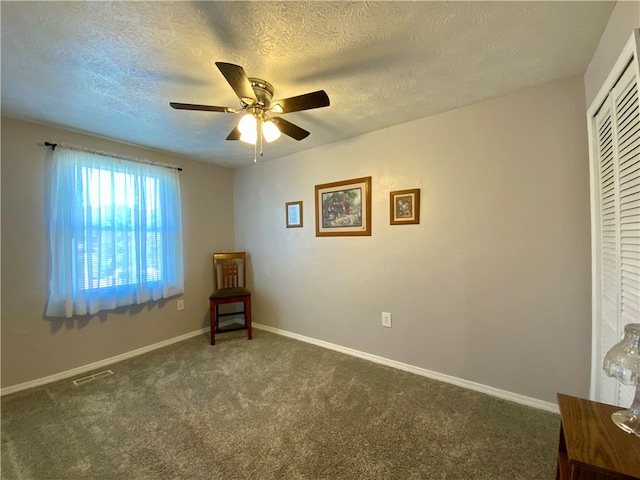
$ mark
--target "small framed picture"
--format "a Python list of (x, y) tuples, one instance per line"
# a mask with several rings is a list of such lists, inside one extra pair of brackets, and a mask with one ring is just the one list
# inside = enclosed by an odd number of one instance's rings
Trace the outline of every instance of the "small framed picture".
[(301, 201), (297, 201), (293, 202), (286, 202), (286, 228), (292, 228), (303, 227), (303, 212), (302, 208), (303, 202)]
[(390, 192), (390, 225), (415, 224), (420, 224), (420, 189), (410, 189)]

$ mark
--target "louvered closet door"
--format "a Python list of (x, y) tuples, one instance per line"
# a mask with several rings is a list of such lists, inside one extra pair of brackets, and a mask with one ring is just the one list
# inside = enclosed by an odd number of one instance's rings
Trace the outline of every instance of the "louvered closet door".
[[(609, 349), (622, 338), (625, 324), (640, 322), (640, 101), (638, 91), (638, 83), (635, 71), (636, 65), (632, 62), (613, 88), (607, 100), (596, 116), (595, 123), (598, 153), (599, 189), (599, 266), (600, 340), (599, 365)], [(628, 406), (632, 401), (635, 389), (625, 386), (601, 372), (599, 389), (599, 401)]]
[[(619, 328), (621, 336), (626, 323), (640, 323), (640, 106), (637, 80), (631, 64), (612, 92), (617, 141), (618, 162), (620, 250), (620, 277)], [(622, 387), (620, 393), (619, 402), (624, 405), (630, 405), (633, 399), (634, 388)]]
[[(618, 340), (618, 253), (618, 191), (617, 187), (614, 157), (614, 138), (612, 130), (612, 124), (611, 105), (609, 100), (602, 107), (596, 116), (596, 126), (599, 166), (600, 212), (599, 238), (600, 274), (600, 347), (596, 364), (602, 365), (605, 354)], [(616, 380), (609, 377), (601, 369), (600, 374), (600, 394), (598, 400), (607, 403), (617, 403), (618, 398)]]

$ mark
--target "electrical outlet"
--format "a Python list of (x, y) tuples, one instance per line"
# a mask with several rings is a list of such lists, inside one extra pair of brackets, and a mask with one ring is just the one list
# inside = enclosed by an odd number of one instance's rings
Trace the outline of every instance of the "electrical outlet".
[(392, 326), (392, 317), (391, 313), (386, 312), (382, 312), (382, 326), (385, 327), (391, 328)]
[(179, 311), (184, 310), (184, 299), (181, 299), (177, 300), (177, 310)]

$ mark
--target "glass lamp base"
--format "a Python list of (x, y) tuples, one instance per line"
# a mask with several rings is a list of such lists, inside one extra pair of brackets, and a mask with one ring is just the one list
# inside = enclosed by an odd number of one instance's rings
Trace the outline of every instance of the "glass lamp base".
[(625, 432), (633, 434), (640, 437), (640, 407), (634, 404), (629, 409), (615, 412), (611, 416), (614, 423)]

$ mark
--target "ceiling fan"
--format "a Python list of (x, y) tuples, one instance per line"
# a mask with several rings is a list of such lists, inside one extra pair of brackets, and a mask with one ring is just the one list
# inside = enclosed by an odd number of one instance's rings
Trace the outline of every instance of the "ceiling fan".
[(234, 64), (222, 62), (215, 62), (218, 68), (240, 100), (242, 108), (238, 109), (230, 107), (213, 106), (170, 102), (170, 106), (175, 109), (204, 111), (226, 113), (235, 113), (246, 112), (225, 140), (240, 140), (257, 146), (258, 139), (270, 142), (278, 138), (283, 133), (300, 142), (311, 133), (280, 117), (272, 117), (271, 113), (282, 114), (330, 106), (330, 101), (326, 92), (321, 90), (301, 95), (278, 100), (272, 100), (274, 90), (272, 85), (267, 81), (257, 78), (247, 77), (243, 67)]

